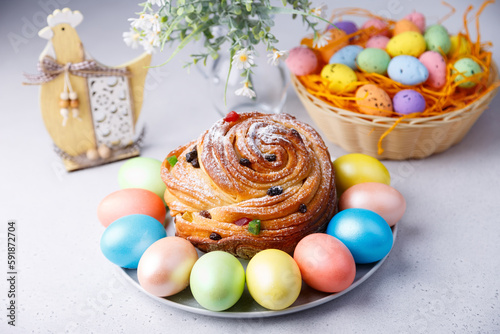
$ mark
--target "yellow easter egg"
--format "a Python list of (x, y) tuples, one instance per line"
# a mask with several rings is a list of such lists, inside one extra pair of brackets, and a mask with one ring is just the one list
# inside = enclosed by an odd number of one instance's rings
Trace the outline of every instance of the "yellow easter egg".
[(420, 33), (420, 30), (416, 24), (409, 20), (405, 19), (401, 19), (400, 21), (396, 22), (396, 23), (393, 30), (393, 35), (395, 36), (408, 31), (412, 31)]
[(328, 87), (331, 91), (335, 93), (346, 92), (350, 92), (355, 89), (355, 85), (352, 84), (357, 81), (357, 77), (355, 72), (348, 66), (343, 64), (329, 64), (324, 66), (321, 72), (321, 77), (326, 79), (330, 81)]
[(469, 43), (465, 37), (460, 35), (455, 35), (450, 38), (451, 42), (451, 46), (449, 54), (449, 56), (455, 57), (459, 57), (464, 56), (471, 54), (471, 49)]
[(401, 55), (409, 55), (415, 57), (419, 57), (426, 49), (426, 43), (424, 37), (420, 33), (413, 31), (407, 31), (399, 34), (390, 39), (387, 45), (386, 49), (390, 56), (393, 57)]

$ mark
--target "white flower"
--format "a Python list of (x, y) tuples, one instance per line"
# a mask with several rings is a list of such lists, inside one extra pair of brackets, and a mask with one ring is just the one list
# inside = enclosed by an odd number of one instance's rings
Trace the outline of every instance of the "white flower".
[(156, 48), (157, 48), (161, 45), (159, 33), (156, 33), (152, 31), (150, 31), (141, 41), (140, 43), (143, 47), (145, 51), (149, 53), (153, 53), (156, 52)]
[(145, 51), (146, 52), (151, 54), (156, 52), (156, 50), (153, 46), (152, 44), (145, 40), (142, 40), (140, 44), (141, 44)]
[(131, 22), (131, 27), (136, 29), (145, 30), (149, 29), (149, 22), (147, 18), (147, 16), (151, 16), (148, 14), (142, 14), (137, 18), (130, 18), (127, 20)]
[(280, 60), (285, 60), (288, 54), (288, 51), (284, 50), (280, 51), (276, 49), (273, 49), (273, 52), (268, 54), (267, 57), (269, 58), (268, 61), (271, 65), (276, 66), (279, 64)]
[[(326, 18), (326, 12), (328, 8), (328, 7), (325, 3), (321, 3), (321, 5), (312, 9), (311, 11), (311, 15), (312, 14), (322, 18)], [(313, 18), (317, 23), (318, 19), (317, 18)]]
[(161, 30), (160, 23), (160, 17), (158, 13), (157, 13), (153, 15), (144, 13), (139, 16), (139, 18), (130, 18), (129, 21), (131, 21), (131, 27), (139, 30), (143, 30), (147, 33), (146, 34), (150, 31), (158, 32)]
[(256, 93), (250, 88), (249, 87), (249, 82), (247, 81), (245, 81), (243, 87), (235, 91), (235, 95), (249, 97), (247, 98), (252, 98), (256, 97)]
[(148, 2), (152, 5), (156, 5), (160, 7), (164, 6), (168, 1), (169, 0), (148, 0)]
[(317, 39), (313, 41), (313, 47), (316, 48), (321, 48), (327, 45), (331, 39), (332, 38), (331, 33), (332, 32), (328, 31), (323, 34), (318, 34), (318, 38)]
[(137, 32), (133, 30), (129, 30), (131, 31), (125, 32), (122, 34), (123, 38), (126, 45), (135, 49), (139, 46), (140, 38), (140, 34)]
[(253, 51), (246, 48), (245, 48), (236, 52), (232, 59), (232, 65), (237, 67), (239, 69), (247, 69), (254, 65), (253, 56)]
[(151, 30), (156, 33), (158, 33), (161, 31), (160, 18), (159, 14), (157, 13), (148, 18), (151, 24)]
[(145, 39), (154, 47), (159, 47), (160, 45), (160, 37), (159, 32), (156, 32), (152, 31), (145, 36)]

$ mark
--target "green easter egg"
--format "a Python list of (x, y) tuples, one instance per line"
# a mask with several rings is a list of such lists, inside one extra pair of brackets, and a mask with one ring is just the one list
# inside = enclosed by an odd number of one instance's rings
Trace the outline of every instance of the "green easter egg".
[(136, 157), (129, 160), (122, 165), (119, 171), (118, 180), (120, 188), (140, 188), (148, 190), (158, 195), (162, 199), (164, 199), (164, 194), (166, 187), (161, 178), (160, 173), (162, 163), (158, 160), (152, 158)]
[(434, 51), (441, 53), (448, 54), (451, 48), (451, 40), (447, 30), (441, 25), (437, 24), (429, 27), (424, 34), (424, 38), (427, 46), (427, 50)]
[[(470, 58), (463, 58), (455, 62), (454, 67), (453, 73), (461, 73), (455, 77), (454, 82), (458, 82), (463, 80), (468, 77), (483, 72), (480, 66), (477, 62)], [(460, 84), (459, 83), (459, 87), (464, 88), (471, 88), (476, 86), (476, 82), (471, 81), (467, 81)]]
[(196, 262), (192, 269), (190, 276), (190, 288), (193, 296), (200, 305), (207, 309), (214, 311), (222, 311), (231, 307), (239, 300), (243, 293), (245, 284), (245, 272), (241, 263), (232, 255), (228, 253), (220, 251), (214, 251), (201, 256)]
[(368, 73), (372, 73), (385, 74), (387, 70), (388, 65), (391, 59), (388, 53), (384, 50), (377, 48), (366, 48), (359, 53), (356, 59), (356, 63), (360, 69)]

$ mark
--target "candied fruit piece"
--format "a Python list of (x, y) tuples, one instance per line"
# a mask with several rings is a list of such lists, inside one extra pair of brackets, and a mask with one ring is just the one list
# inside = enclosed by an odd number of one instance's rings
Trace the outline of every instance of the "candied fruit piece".
[(225, 122), (233, 122), (238, 120), (240, 116), (239, 114), (234, 111), (232, 111), (228, 113), (224, 119)]
[(248, 229), (249, 232), (255, 235), (258, 235), (260, 232), (260, 227), (261, 221), (259, 220), (253, 220), (249, 222)]
[(235, 221), (234, 224), (239, 226), (243, 226), (247, 224), (251, 221), (251, 219), (244, 217), (242, 218), (241, 218)]
[(174, 155), (169, 157), (168, 156), (167, 160), (172, 168), (173, 167), (174, 167), (177, 162), (178, 161), (176, 156)]

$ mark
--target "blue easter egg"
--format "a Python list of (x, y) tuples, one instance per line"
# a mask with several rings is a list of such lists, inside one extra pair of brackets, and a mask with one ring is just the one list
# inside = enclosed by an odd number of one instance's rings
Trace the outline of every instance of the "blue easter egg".
[(355, 71), (357, 69), (356, 64), (356, 58), (361, 51), (363, 51), (363, 47), (356, 45), (349, 45), (342, 48), (335, 53), (330, 59), (329, 64), (343, 64), (348, 66)]
[(393, 244), (393, 238), (392, 231), (387, 222), (381, 216), (374, 212), (366, 209), (356, 208), (350, 208), (337, 213), (331, 220), (327, 228), (326, 233), (337, 238), (345, 244), (352, 254), (356, 263), (370, 263), (383, 259), (390, 251)]
[(387, 70), (388, 76), (393, 80), (397, 82), (401, 83), (405, 85), (417, 85), (424, 82), (428, 79), (429, 73), (427, 69), (416, 57), (405, 55), (401, 55), (393, 58), (389, 63)]
[(100, 243), (100, 247), (102, 252), (108, 260), (122, 267), (134, 269), (137, 268), (140, 258), (149, 246), (159, 239), (166, 237), (166, 233), (162, 224), (154, 218), (143, 214), (134, 214), (119, 218), (108, 226), (102, 235)]

